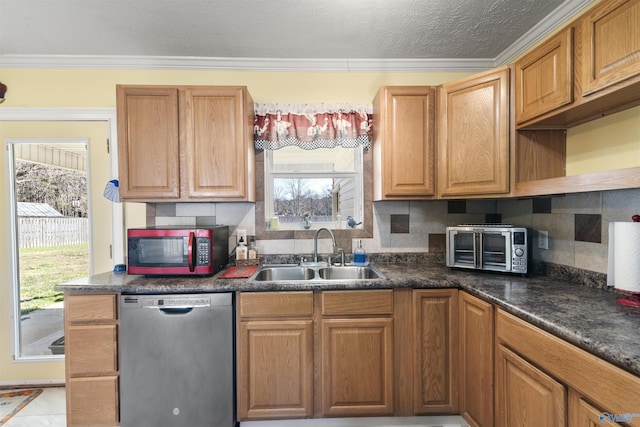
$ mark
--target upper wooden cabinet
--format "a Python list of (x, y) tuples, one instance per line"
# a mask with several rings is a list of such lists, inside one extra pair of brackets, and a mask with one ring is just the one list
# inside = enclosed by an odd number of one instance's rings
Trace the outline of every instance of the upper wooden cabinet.
[(582, 91), (585, 96), (634, 76), (640, 75), (640, 0), (612, 0), (603, 2), (586, 14), (582, 20)]
[(515, 63), (515, 82), (516, 88), (515, 92), (516, 118), (517, 123), (521, 123), (553, 110), (573, 101), (572, 90), (573, 52), (572, 27), (565, 29)]
[(407, 200), (432, 199), (435, 194), (434, 152), (435, 144), (435, 101), (436, 91), (434, 87), (422, 86), (407, 86), (405, 87), (381, 87), (373, 102), (375, 119), (374, 134), (374, 200)]
[[(518, 128), (569, 128), (636, 105), (640, 104), (640, 0), (608, 0), (601, 2), (571, 22), (554, 36), (537, 47), (516, 62), (516, 120)], [(569, 94), (563, 92), (569, 88)]]
[(120, 195), (123, 200), (148, 201), (255, 201), (255, 172), (252, 129), (253, 123), (253, 103), (246, 87), (210, 87), (122, 86), (117, 86), (117, 103)]
[(453, 197), (509, 193), (510, 162), (509, 113), (509, 68), (502, 67), (497, 69), (443, 85), (440, 100), (438, 149), (439, 154), (438, 171), (438, 195), (444, 197)]

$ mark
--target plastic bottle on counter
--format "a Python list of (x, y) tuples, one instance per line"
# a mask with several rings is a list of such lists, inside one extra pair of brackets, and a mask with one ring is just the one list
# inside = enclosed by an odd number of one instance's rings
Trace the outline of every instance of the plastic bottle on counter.
[(367, 260), (366, 259), (366, 253), (364, 249), (362, 247), (362, 241), (360, 240), (359, 239), (357, 248), (354, 250), (353, 255), (354, 255), (353, 260), (353, 264), (356, 265), (365, 265)]
[(236, 249), (236, 259), (239, 260), (246, 260), (248, 255), (248, 251), (245, 240), (241, 236), (238, 242), (238, 246)]
[(255, 240), (255, 237), (251, 237), (251, 238), (248, 251), (248, 259), (257, 259), (258, 255), (257, 246), (257, 244)]

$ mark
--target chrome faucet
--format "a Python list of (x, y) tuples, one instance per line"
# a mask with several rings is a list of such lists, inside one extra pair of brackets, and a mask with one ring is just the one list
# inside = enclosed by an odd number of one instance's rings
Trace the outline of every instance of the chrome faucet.
[(322, 227), (317, 230), (315, 234), (314, 241), (314, 247), (313, 258), (314, 262), (318, 263), (318, 254), (317, 250), (318, 238), (319, 233), (323, 230), (325, 230), (330, 234), (332, 241), (333, 252), (331, 253), (335, 252), (336, 242), (335, 237), (333, 233), (330, 229)]

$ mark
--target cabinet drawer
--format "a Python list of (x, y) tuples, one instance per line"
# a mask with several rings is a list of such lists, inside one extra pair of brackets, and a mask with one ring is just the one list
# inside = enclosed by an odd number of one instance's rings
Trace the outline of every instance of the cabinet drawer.
[(108, 377), (86, 378), (79, 378), (71, 379), (67, 384), (67, 398), (69, 402), (73, 402), (72, 410), (67, 412), (67, 426), (113, 426), (118, 425), (119, 418), (118, 397), (118, 380), (116, 376), (110, 376)]
[(113, 374), (117, 372), (117, 338), (116, 325), (93, 325), (89, 326), (68, 326), (66, 340), (69, 375), (86, 375)]
[(302, 291), (300, 292), (270, 292), (240, 293), (238, 298), (239, 302), (239, 314), (241, 318), (257, 317), (262, 318), (295, 317), (311, 317), (313, 314), (313, 291)]
[(339, 291), (326, 291), (321, 293), (321, 299), (322, 315), (369, 315), (373, 314), (384, 315), (388, 315), (393, 314), (393, 290), (379, 290), (347, 291), (341, 290)]
[(67, 321), (73, 323), (99, 321), (115, 321), (117, 318), (116, 294), (94, 295), (72, 295), (67, 294), (65, 297), (65, 314)]

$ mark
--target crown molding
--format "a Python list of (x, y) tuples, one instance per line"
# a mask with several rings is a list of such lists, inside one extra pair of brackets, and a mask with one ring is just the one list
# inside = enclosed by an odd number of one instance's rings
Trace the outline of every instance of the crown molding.
[(318, 71), (363, 72), (381, 71), (390, 72), (426, 72), (481, 71), (494, 66), (494, 60), (489, 58), (447, 59), (343, 59), (336, 58), (320, 59), (254, 58), (171, 57), (153, 56), (112, 56), (90, 55), (10, 55), (0, 55), (0, 68), (103, 69), (213, 70), (278, 71)]
[(567, 0), (553, 11), (501, 53), (495, 59), (495, 66), (500, 66), (512, 62), (531, 48), (548, 35), (559, 28), (566, 23), (589, 5), (595, 2), (592, 0)]

